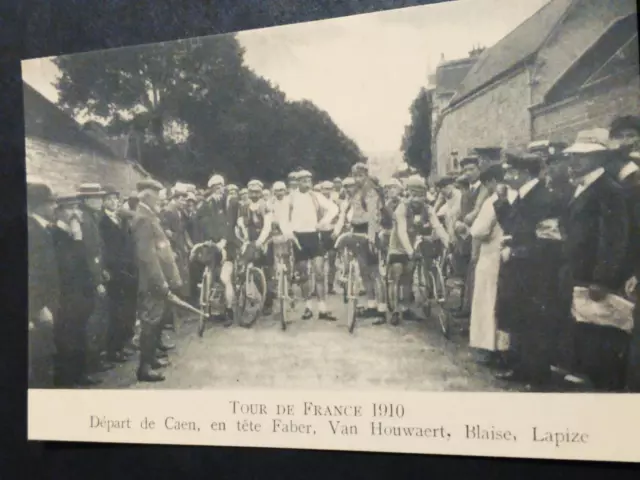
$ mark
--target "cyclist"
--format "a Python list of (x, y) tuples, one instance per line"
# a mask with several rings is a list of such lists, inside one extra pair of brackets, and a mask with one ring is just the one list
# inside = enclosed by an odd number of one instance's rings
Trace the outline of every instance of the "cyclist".
[(246, 206), (249, 202), (249, 195), (248, 190), (247, 188), (243, 188), (239, 190), (239, 205), (242, 206)]
[[(328, 294), (335, 294), (335, 289), (334, 285), (336, 274), (336, 257), (337, 253), (334, 247), (333, 231), (340, 215), (337, 215), (327, 229), (321, 232), (321, 241), (325, 252), (327, 256), (328, 264), (327, 272), (328, 274), (327, 282), (328, 288)], [(337, 202), (333, 200), (334, 196), (333, 183), (329, 181), (325, 181), (320, 184), (320, 188), (322, 195), (337, 206), (339, 208)]]
[(365, 251), (359, 253), (358, 258), (359, 267), (367, 298), (367, 306), (360, 314), (365, 317), (386, 317), (387, 305), (381, 294), (383, 288), (379, 271), (378, 258), (376, 251), (376, 243), (381, 227), (381, 214), (384, 207), (384, 199), (375, 180), (370, 177), (367, 165), (363, 163), (356, 163), (352, 168), (352, 175), (356, 187), (356, 191), (350, 202), (351, 225), (354, 233), (367, 235), (369, 242), (369, 248)]
[[(390, 239), (388, 259), (390, 292), (395, 292), (395, 284), (400, 286), (400, 298), (395, 299), (399, 304), (403, 320), (414, 319), (413, 313), (410, 309), (412, 285), (415, 257), (420, 255), (424, 259), (434, 259), (437, 254), (435, 243), (438, 239), (445, 245), (449, 243), (449, 238), (437, 217), (434, 210), (428, 203), (426, 197), (426, 186), (424, 180), (418, 176), (412, 176), (407, 179), (408, 200), (400, 202), (393, 215), (393, 226)], [(415, 251), (417, 236), (423, 237), (420, 252)], [(397, 325), (400, 319), (397, 312), (393, 312), (391, 323)]]
[(270, 189), (266, 188), (265, 187), (262, 191), (262, 197), (265, 202), (270, 202), (272, 193)]
[(237, 185), (233, 184), (229, 184), (226, 188), (227, 196), (228, 199), (235, 198), (236, 200), (239, 196), (239, 189)]
[(272, 215), (268, 207), (267, 203), (263, 198), (263, 188), (262, 183), (258, 180), (251, 180), (247, 186), (249, 199), (249, 203), (240, 209), (238, 217), (238, 229), (241, 234), (241, 239), (249, 243), (246, 250), (242, 254), (243, 264), (249, 261), (253, 261), (254, 265), (263, 269), (268, 285), (268, 291), (266, 292), (265, 311), (266, 315), (270, 311), (273, 298), (273, 290), (268, 279), (271, 279), (270, 271), (272, 262), (268, 262), (266, 252), (264, 248), (266, 242), (271, 232), (272, 222)]
[(296, 266), (300, 280), (300, 285), (306, 304), (302, 319), (307, 320), (313, 317), (307, 265), (311, 260), (315, 276), (318, 301), (318, 318), (334, 322), (336, 318), (328, 309), (325, 302), (324, 279), (324, 253), (320, 239), (320, 231), (327, 230), (338, 213), (338, 207), (322, 195), (312, 190), (312, 174), (307, 171), (303, 171), (298, 174), (298, 189), (290, 194), (288, 228), (300, 247), (295, 252)]
[(343, 183), (341, 177), (335, 177), (332, 184), (331, 200), (335, 203), (339, 205), (340, 202), (343, 198)]
[[(228, 327), (233, 323), (233, 311), (234, 293), (232, 280), (233, 270), (233, 262), (235, 255), (234, 231), (236, 223), (238, 207), (237, 201), (228, 201), (225, 192), (225, 181), (221, 175), (213, 175), (208, 182), (210, 194), (197, 210), (194, 217), (194, 241), (195, 245), (191, 253), (191, 257), (201, 244), (210, 242), (215, 244), (219, 249), (211, 260), (214, 273), (220, 267), (219, 278), (224, 287), (226, 308), (224, 325)], [(198, 263), (198, 268), (194, 268), (197, 278), (201, 277), (205, 266)]]
[(289, 173), (287, 179), (287, 185), (288, 193), (290, 194), (295, 191), (297, 190), (298, 184), (298, 178), (299, 172), (295, 171)]

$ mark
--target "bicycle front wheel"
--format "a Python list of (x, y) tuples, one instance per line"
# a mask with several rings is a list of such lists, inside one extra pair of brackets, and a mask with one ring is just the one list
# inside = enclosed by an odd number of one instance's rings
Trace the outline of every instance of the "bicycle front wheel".
[(198, 332), (198, 336), (202, 337), (204, 333), (206, 322), (208, 319), (210, 311), (210, 301), (212, 285), (212, 272), (210, 267), (206, 265), (200, 286), (200, 299), (199, 297), (200, 308), (203, 313), (199, 315)]
[(349, 333), (353, 333), (355, 329), (357, 310), (357, 288), (358, 290), (357, 281), (357, 266), (355, 260), (352, 260), (349, 265), (347, 284), (347, 320)]
[(279, 271), (278, 276), (278, 292), (280, 312), (281, 325), (282, 331), (286, 330), (288, 321), (288, 313), (289, 315), (288, 306), (288, 291), (289, 287), (286, 272), (282, 271)]

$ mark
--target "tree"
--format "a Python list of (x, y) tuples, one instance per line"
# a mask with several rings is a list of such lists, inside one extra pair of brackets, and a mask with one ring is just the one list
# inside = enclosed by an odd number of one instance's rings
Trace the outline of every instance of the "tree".
[(168, 181), (183, 180), (203, 184), (214, 170), (237, 182), (244, 182), (254, 176), (269, 181), (280, 179), (294, 167), (313, 169), (323, 178), (346, 174), (352, 164), (364, 158), (356, 144), (339, 129), (328, 114), (309, 101), (288, 102), (284, 93), (244, 65), (244, 51), (233, 34), (63, 57), (55, 60), (62, 73), (57, 85), (61, 107), (76, 116), (83, 115), (101, 119), (111, 134), (127, 135), (136, 147), (127, 149), (133, 157), (140, 150), (141, 163), (152, 173)]
[(431, 93), (423, 87), (420, 91), (410, 107), (411, 119), (411, 123), (405, 127), (405, 131), (402, 140), (401, 149), (403, 152), (405, 161), (409, 166), (417, 169), (422, 175), (427, 176), (430, 174), (432, 163), (432, 153), (431, 149), (432, 137), (432, 114), (433, 106)]

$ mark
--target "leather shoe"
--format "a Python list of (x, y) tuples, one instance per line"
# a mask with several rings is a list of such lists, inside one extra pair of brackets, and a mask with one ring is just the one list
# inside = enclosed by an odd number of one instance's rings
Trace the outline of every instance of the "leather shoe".
[(163, 359), (156, 359), (155, 361), (151, 363), (150, 367), (155, 370), (155, 369), (164, 368), (170, 365), (170, 361)]
[(337, 321), (337, 318), (330, 312), (320, 312), (318, 316), (319, 319), (329, 321)]
[(175, 344), (170, 344), (172, 343), (167, 344), (165, 343), (161, 343), (158, 348), (158, 349), (162, 351), (167, 352), (171, 350), (175, 349)]
[(141, 382), (157, 382), (164, 381), (165, 377), (161, 373), (154, 371), (149, 368), (140, 369), (137, 373), (137, 380)]
[(302, 316), (302, 320), (308, 320), (312, 318), (313, 317), (313, 313), (310, 308), (305, 308), (304, 312)]

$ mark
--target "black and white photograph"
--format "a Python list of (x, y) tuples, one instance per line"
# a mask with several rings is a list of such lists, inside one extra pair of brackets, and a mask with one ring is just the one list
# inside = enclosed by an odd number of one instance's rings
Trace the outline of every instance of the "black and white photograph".
[(24, 102), (28, 227), (29, 389), (124, 389), (193, 390), (272, 389), (341, 391), (640, 393), (640, 353), (640, 85), (637, 8), (634, 0), (459, 0), (444, 3), (224, 34), (22, 61)]

